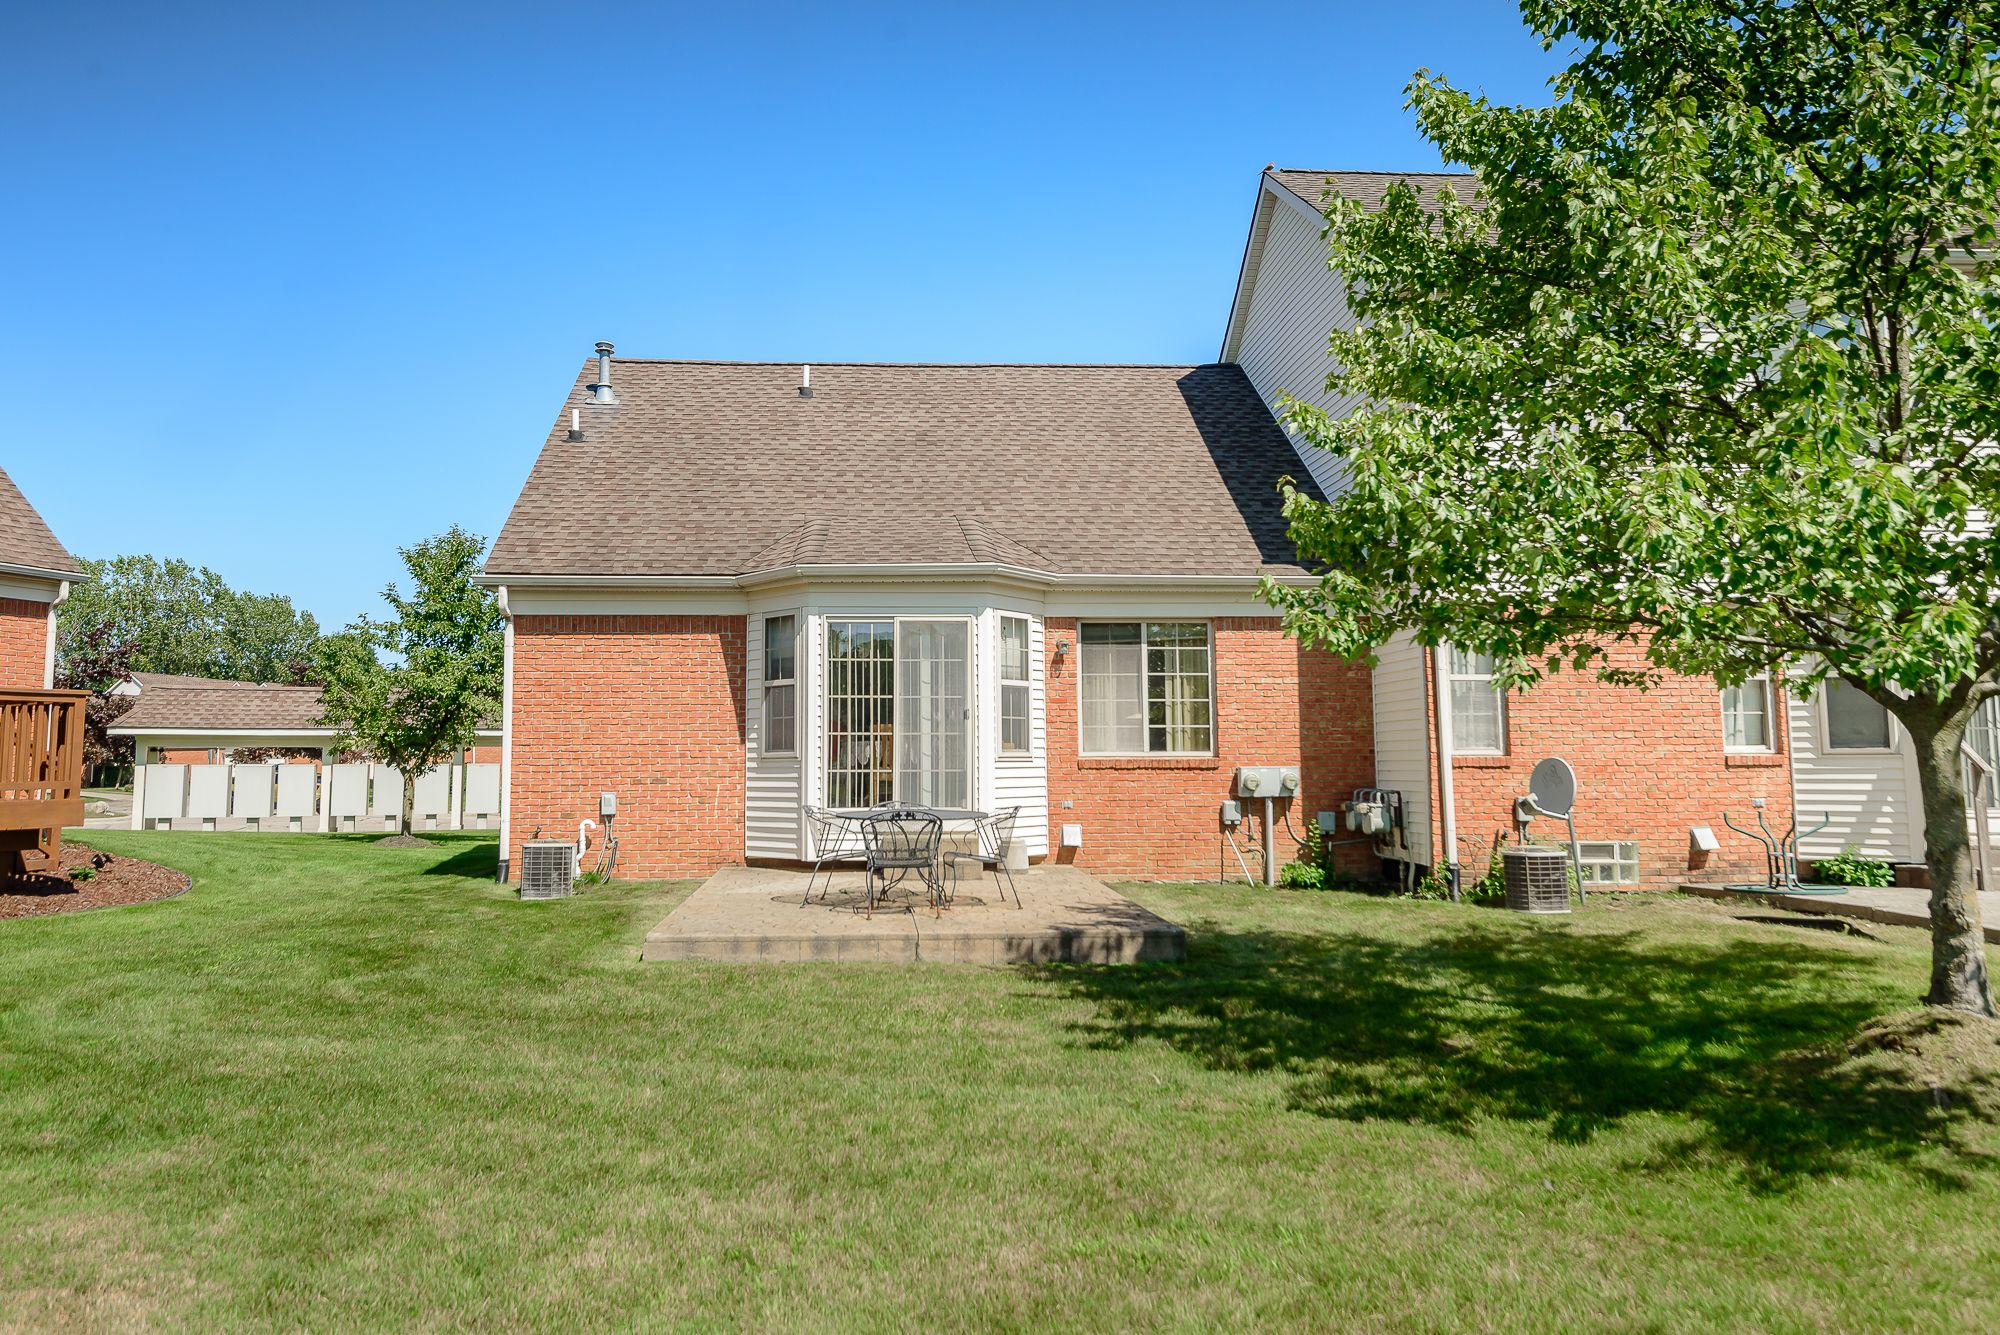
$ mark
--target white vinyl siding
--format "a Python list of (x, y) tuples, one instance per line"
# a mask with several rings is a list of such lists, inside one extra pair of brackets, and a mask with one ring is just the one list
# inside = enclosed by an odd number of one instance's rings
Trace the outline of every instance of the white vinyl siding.
[(1400, 859), (1428, 866), (1431, 859), (1430, 827), (1431, 775), (1428, 693), (1423, 649), (1406, 633), (1399, 633), (1377, 652), (1377, 665), (1371, 675), (1377, 786), (1400, 792), (1406, 825), (1405, 842), (1395, 853)]
[(1801, 839), (1800, 852), (1807, 857), (1833, 855), (1851, 846), (1864, 856), (1895, 862), (1922, 859), (1922, 818), (1912, 756), (1903, 750), (1831, 748), (1826, 745), (1826, 715), (1823, 689), (1807, 700), (1790, 696), (1787, 703), (1794, 782), (1795, 809), (1801, 831), (1810, 831), (1825, 816), (1831, 821), (1824, 831)]
[[(1333, 365), (1327, 353), (1327, 337), (1334, 328), (1351, 329), (1356, 320), (1348, 304), (1344, 279), (1328, 267), (1326, 243), (1320, 234), (1320, 224), (1284, 197), (1267, 193), (1259, 204), (1260, 234), (1251, 239), (1260, 248), (1256, 278), (1234, 358), (1275, 416), (1285, 394), (1340, 416), (1356, 407), (1357, 399), (1330, 397), (1324, 383)], [(1295, 437), (1293, 442), (1309, 474), (1328, 495), (1340, 489), (1339, 465), (1333, 456)]]
[[(761, 707), (750, 709), (746, 739), (745, 856), (774, 859), (791, 859), (800, 856), (800, 823), (801, 765), (796, 751), (786, 754), (768, 753), (765, 743), (765, 713)], [(753, 614), (747, 619), (746, 700), (761, 701), (764, 697), (766, 661), (766, 616)], [(794, 619), (794, 680), (805, 670), (804, 616)], [(794, 692), (795, 728), (802, 736), (806, 727), (804, 703)], [(774, 612), (773, 617), (792, 614)]]
[(1028, 701), (1028, 750), (1004, 752), (999, 745), (1000, 722), (996, 712), (985, 713), (991, 724), (990, 740), (981, 745), (981, 754), (987, 758), (981, 805), (995, 811), (1019, 807), (1015, 835), (1031, 857), (1047, 855), (1049, 822), (1046, 763), (1046, 720), (1044, 690), (1044, 625), (1040, 616), (989, 612), (980, 624), (984, 647), (979, 656), (982, 680), (995, 680), (1000, 670), (999, 622), (1006, 616), (1019, 615), (1027, 631)]

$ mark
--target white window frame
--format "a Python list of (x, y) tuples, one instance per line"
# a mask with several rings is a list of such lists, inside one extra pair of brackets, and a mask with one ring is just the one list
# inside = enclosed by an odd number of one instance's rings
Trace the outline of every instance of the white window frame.
[[(1212, 619), (1198, 617), (1162, 616), (1095, 617), (1080, 620), (1077, 624), (1077, 753), (1080, 757), (1096, 759), (1186, 758), (1215, 757), (1219, 741), (1219, 715), (1216, 684), (1216, 638)], [(1149, 671), (1146, 666), (1146, 651), (1149, 647), (1145, 629), (1149, 623), (1200, 624), (1204, 629), (1207, 645), (1207, 697), (1209, 709), (1209, 747), (1201, 751), (1152, 750), (1128, 751), (1091, 751), (1084, 746), (1083, 655), (1083, 628), (1087, 625), (1137, 625), (1140, 630), (1140, 700), (1143, 708), (1150, 699), (1148, 688)], [(1142, 727), (1150, 736), (1150, 723), (1142, 723)]]
[[(1503, 756), (1507, 754), (1510, 728), (1508, 693), (1492, 685), (1493, 672), (1460, 672), (1454, 660), (1461, 651), (1471, 656), (1472, 651), (1462, 651), (1447, 643), (1443, 656), (1447, 680), (1446, 696), (1452, 707), (1452, 750), (1454, 754), (1478, 756)], [(1465, 745), (1456, 710), (1456, 683), (1463, 682), (1484, 682), (1496, 699), (1498, 719), (1498, 744), (1495, 748)]]
[[(956, 622), (967, 626), (967, 701), (976, 712), (967, 734), (967, 788), (969, 805), (978, 809), (984, 797), (982, 742), (976, 714), (983, 674), (979, 658), (979, 616), (963, 612), (903, 613), (821, 612), (815, 618), (819, 722), (814, 739), (819, 770), (815, 786), (823, 803), (834, 807), (831, 790), (833, 775), (831, 714), (833, 661), (829, 643), (830, 626), (837, 623), (893, 624), (892, 665), (900, 661), (903, 622)], [(892, 670), (890, 787), (893, 794), (896, 788), (896, 740), (894, 675)]]
[[(1004, 760), (1017, 761), (1032, 759), (1034, 747), (1033, 685), (1034, 673), (1033, 632), (1032, 619), (1024, 614), (1002, 612), (997, 614), (997, 635), (995, 661), (997, 691), (996, 742), (999, 756)], [(1023, 676), (1017, 679), (1007, 676), (1007, 622), (1019, 622), (1022, 629), (1023, 649), (1026, 657)], [(1010, 691), (1018, 692), (1022, 701), (1022, 717), (1026, 732), (1024, 745), (1010, 746), (1007, 739), (1007, 699)]]
[[(1748, 677), (1737, 687), (1719, 687), (1718, 696), (1722, 719), (1723, 747), (1725, 754), (1752, 755), (1776, 754), (1777, 748), (1777, 722), (1773, 684), (1769, 673)], [(1732, 744), (1729, 739), (1729, 725), (1730, 719), (1729, 694), (1731, 690), (1743, 691), (1758, 687), (1762, 693), (1766, 741), (1759, 745)]]
[[(795, 611), (767, 613), (763, 619), (762, 660), (762, 733), (760, 739), (762, 755), (796, 757), (799, 753), (798, 739), (801, 729), (799, 681), (799, 660), (804, 617)], [(773, 678), (769, 675), (770, 661), (770, 629), (772, 621), (786, 619), (791, 622), (791, 675), (787, 678)], [(792, 739), (789, 747), (772, 747), (771, 704), (774, 687), (790, 690)]]
[(1837, 752), (1843, 755), (1887, 755), (1900, 751), (1901, 736), (1899, 722), (1893, 712), (1881, 706), (1870, 697), (1865, 697), (1882, 708), (1886, 721), (1886, 744), (1882, 746), (1834, 746), (1832, 735), (1830, 703), (1833, 677), (1821, 683), (1816, 704), (1823, 752)]

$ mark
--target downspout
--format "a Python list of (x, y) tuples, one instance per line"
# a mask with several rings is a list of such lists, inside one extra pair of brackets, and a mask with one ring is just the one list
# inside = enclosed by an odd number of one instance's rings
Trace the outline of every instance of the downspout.
[(54, 689), (58, 625), (57, 608), (66, 601), (72, 590), (72, 584), (66, 580), (60, 582), (56, 596), (49, 605), (47, 634), (45, 646), (44, 689)]
[(498, 882), (505, 885), (510, 879), (512, 728), (514, 682), (514, 618), (510, 608), (507, 586), (496, 586), (496, 602), (505, 619), (503, 630), (502, 751), (500, 789)]
[(1435, 700), (1440, 827), (1444, 868), (1451, 897), (1457, 900), (1460, 886), (1453, 774), (1454, 739), (1452, 729), (1448, 680), (1441, 648), (1434, 645), (1430, 651)]

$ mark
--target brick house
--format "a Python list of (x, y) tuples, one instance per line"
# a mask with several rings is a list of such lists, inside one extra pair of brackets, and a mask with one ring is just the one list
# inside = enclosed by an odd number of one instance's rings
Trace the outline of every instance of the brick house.
[(568, 832), (614, 790), (625, 874), (702, 874), (723, 863), (810, 857), (803, 806), (859, 806), (890, 798), (941, 806), (1021, 807), (1018, 835), (1030, 857), (1069, 860), (1109, 876), (1209, 878), (1234, 863), (1217, 816), (1238, 764), (1298, 765), (1300, 814), (1335, 805), (1374, 780), (1368, 670), (1291, 642), (1256, 592), (1260, 576), (1302, 580), (1285, 537), (1276, 484), (1298, 460), (1247, 378), (1234, 366), (818, 365), (612, 359), (608, 346), (579, 373), (484, 570), (509, 612), (505, 725), (505, 859), (536, 831)]
[[(1019, 807), (1030, 856), (1066, 858), (1109, 876), (1203, 878), (1234, 868), (1218, 813), (1238, 764), (1297, 764), (1303, 773), (1294, 826), (1372, 786), (1396, 793), (1403, 818), (1390, 835), (1340, 853), (1410, 879), (1440, 863), (1480, 875), (1539, 759), (1561, 755), (1577, 770), (1585, 876), (1598, 885), (1665, 887), (1684, 879), (1762, 879), (1762, 850), (1724, 828), (1722, 817), (1833, 822), (1804, 852), (1921, 857), (1921, 823), (1907, 752), (1879, 707), (1839, 688), (1802, 702), (1763, 680), (1724, 692), (1711, 679), (1673, 679), (1645, 693), (1568, 673), (1521, 693), (1495, 691), (1489, 661), (1400, 637), (1381, 647), (1374, 670), (1297, 649), (1254, 593), (1259, 576), (1303, 580), (1275, 503), (1277, 479), (1294, 474), (1329, 495), (1341, 486), (1335, 462), (1275, 424), (1285, 394), (1344, 412), (1325, 392), (1327, 331), (1353, 323), (1343, 276), (1328, 267), (1318, 202), (1326, 189), (1377, 208), (1397, 174), (1266, 170), (1261, 177), (1218, 363), (1200, 367), (884, 366), (799, 366), (629, 360), (602, 355), (579, 373), (485, 570), (509, 611), (504, 859), (532, 832), (571, 830), (606, 789), (620, 793), (621, 868), (640, 874), (704, 872), (723, 862), (808, 856), (801, 807), (899, 799)], [(1411, 174), (1421, 193), (1474, 194), (1469, 174)], [(938, 710), (962, 697), (963, 728), (944, 727)], [(1980, 736), (2000, 749), (2000, 710)]]
[(54, 681), (56, 608), (67, 596), (72, 581), (85, 577), (81, 566), (60, 543), (4, 470), (0, 470), (0, 689), (49, 689)]

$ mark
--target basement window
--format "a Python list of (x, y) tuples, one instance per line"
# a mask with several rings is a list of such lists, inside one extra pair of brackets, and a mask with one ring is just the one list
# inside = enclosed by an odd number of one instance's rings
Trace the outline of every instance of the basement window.
[(1639, 862), (1639, 844), (1635, 841), (1578, 841), (1579, 879), (1583, 887), (1636, 886), (1640, 883)]

